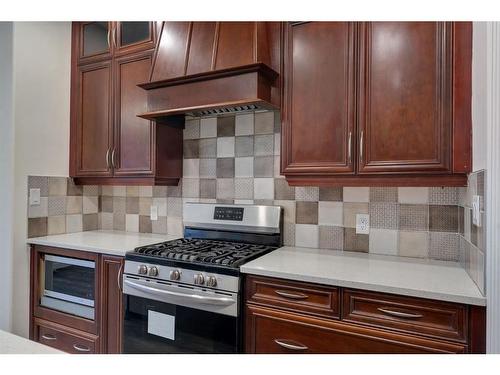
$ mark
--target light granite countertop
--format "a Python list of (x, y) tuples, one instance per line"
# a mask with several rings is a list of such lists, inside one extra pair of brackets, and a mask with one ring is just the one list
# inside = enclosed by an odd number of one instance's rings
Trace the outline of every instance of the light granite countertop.
[(48, 346), (27, 339), (4, 331), (0, 330), (0, 354), (65, 354), (58, 350)]
[(137, 247), (149, 245), (157, 243), (181, 238), (180, 236), (164, 235), (160, 234), (138, 233), (119, 231), (97, 230), (65, 234), (31, 238), (27, 240), (27, 244), (32, 244), (57, 247), (120, 256), (124, 256), (126, 252), (131, 251)]
[(243, 265), (240, 269), (243, 273), (343, 287), (347, 287), (424, 298), (482, 306), (486, 305), (486, 299), (459, 263), (454, 262), (434, 261), (399, 257), (336, 251), (310, 248), (283, 247)]

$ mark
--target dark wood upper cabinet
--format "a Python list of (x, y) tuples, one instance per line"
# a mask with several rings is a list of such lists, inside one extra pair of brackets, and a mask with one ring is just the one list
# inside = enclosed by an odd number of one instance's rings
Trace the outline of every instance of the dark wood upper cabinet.
[(466, 184), (466, 175), (471, 169), (471, 70), (472, 28), (470, 23), (434, 22), (384, 22), (362, 23), (311, 22), (307, 23), (286, 23), (284, 37), (284, 63), (282, 119), (282, 171), (291, 185), (381, 186), (387, 185), (440, 186), (458, 186)]
[(76, 138), (75, 157), (76, 167), (75, 174), (79, 176), (102, 176), (106, 177), (112, 175), (112, 170), (110, 162), (113, 132), (112, 115), (112, 99), (111, 95), (112, 87), (111, 63), (107, 61), (78, 67), (78, 86), (75, 90), (76, 100), (76, 108), (77, 126), (75, 133), (71, 135)]
[(113, 27), (111, 22), (83, 22), (78, 24), (79, 46), (78, 54), (80, 61), (89, 61), (97, 59), (105, 59), (110, 57), (112, 52), (112, 42), (111, 35)]
[(360, 148), (358, 162), (358, 173), (398, 172), (396, 173), (450, 172), (452, 119), (452, 34), (452, 23), (436, 22), (374, 22), (361, 24), (360, 47), (359, 124)]
[[(184, 120), (178, 117), (173, 117), (167, 121), (172, 125), (167, 131), (157, 131), (157, 125), (136, 116), (147, 110), (147, 92), (137, 85), (149, 80), (158, 26), (153, 22), (114, 22), (106, 23), (109, 32), (106, 41), (109, 47), (106, 53), (99, 53), (102, 47), (85, 47), (81, 46), (92, 34), (86, 29), (90, 27), (101, 29), (94, 31), (94, 45), (104, 45), (103, 38), (105, 26), (100, 23), (73, 23), (70, 159), (70, 175), (78, 184), (109, 184), (176, 185), (182, 175), (182, 132)], [(174, 142), (167, 151), (163, 150), (164, 146)], [(83, 50), (93, 52), (83, 56)]]
[(287, 25), (284, 35), (284, 90), (282, 110), (282, 140), (283, 144), (282, 161), (282, 172), (287, 175), (318, 173), (327, 175), (353, 173), (353, 146), (355, 141), (354, 104), (354, 92), (355, 65), (354, 56), (355, 24), (347, 22), (307, 22)]
[(151, 66), (151, 52), (147, 52), (136, 55), (122, 57), (115, 60), (115, 127), (114, 146), (111, 157), (115, 175), (145, 174), (153, 175), (154, 161), (153, 148), (154, 132), (153, 123), (140, 118), (136, 115), (145, 111), (147, 107), (147, 92), (136, 85), (148, 78)]

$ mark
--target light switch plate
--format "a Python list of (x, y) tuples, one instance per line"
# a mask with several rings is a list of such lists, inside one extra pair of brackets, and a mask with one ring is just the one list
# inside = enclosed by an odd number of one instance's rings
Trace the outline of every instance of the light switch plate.
[(356, 217), (356, 234), (369, 234), (370, 224), (369, 215), (367, 214), (357, 214)]
[(40, 205), (40, 189), (38, 188), (33, 188), (29, 189), (29, 202), (30, 206), (33, 206)]
[(158, 207), (153, 205), (151, 206), (150, 207), (150, 218), (153, 222), (154, 221), (158, 220)]
[(478, 195), (473, 195), (472, 200), (472, 216), (473, 224), (477, 226), (477, 227), (481, 227), (481, 223), (480, 206), (480, 196)]

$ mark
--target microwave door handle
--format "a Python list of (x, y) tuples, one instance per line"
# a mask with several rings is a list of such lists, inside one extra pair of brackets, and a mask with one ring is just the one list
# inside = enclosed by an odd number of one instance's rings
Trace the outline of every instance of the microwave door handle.
[(125, 279), (124, 282), (127, 285), (137, 290), (156, 295), (163, 296), (168, 296), (179, 297), (196, 301), (203, 304), (218, 305), (229, 305), (235, 303), (233, 299), (225, 297), (217, 297), (205, 296), (197, 294), (190, 294), (177, 292), (166, 290), (144, 285)]

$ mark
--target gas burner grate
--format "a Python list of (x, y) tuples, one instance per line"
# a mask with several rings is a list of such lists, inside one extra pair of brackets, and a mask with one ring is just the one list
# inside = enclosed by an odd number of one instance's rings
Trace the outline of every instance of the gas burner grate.
[(276, 247), (271, 246), (254, 244), (200, 239), (180, 239), (152, 245), (136, 248), (133, 252), (149, 257), (157, 257), (169, 259), (196, 263), (211, 264), (230, 267), (237, 267), (247, 261), (262, 253), (276, 249)]

